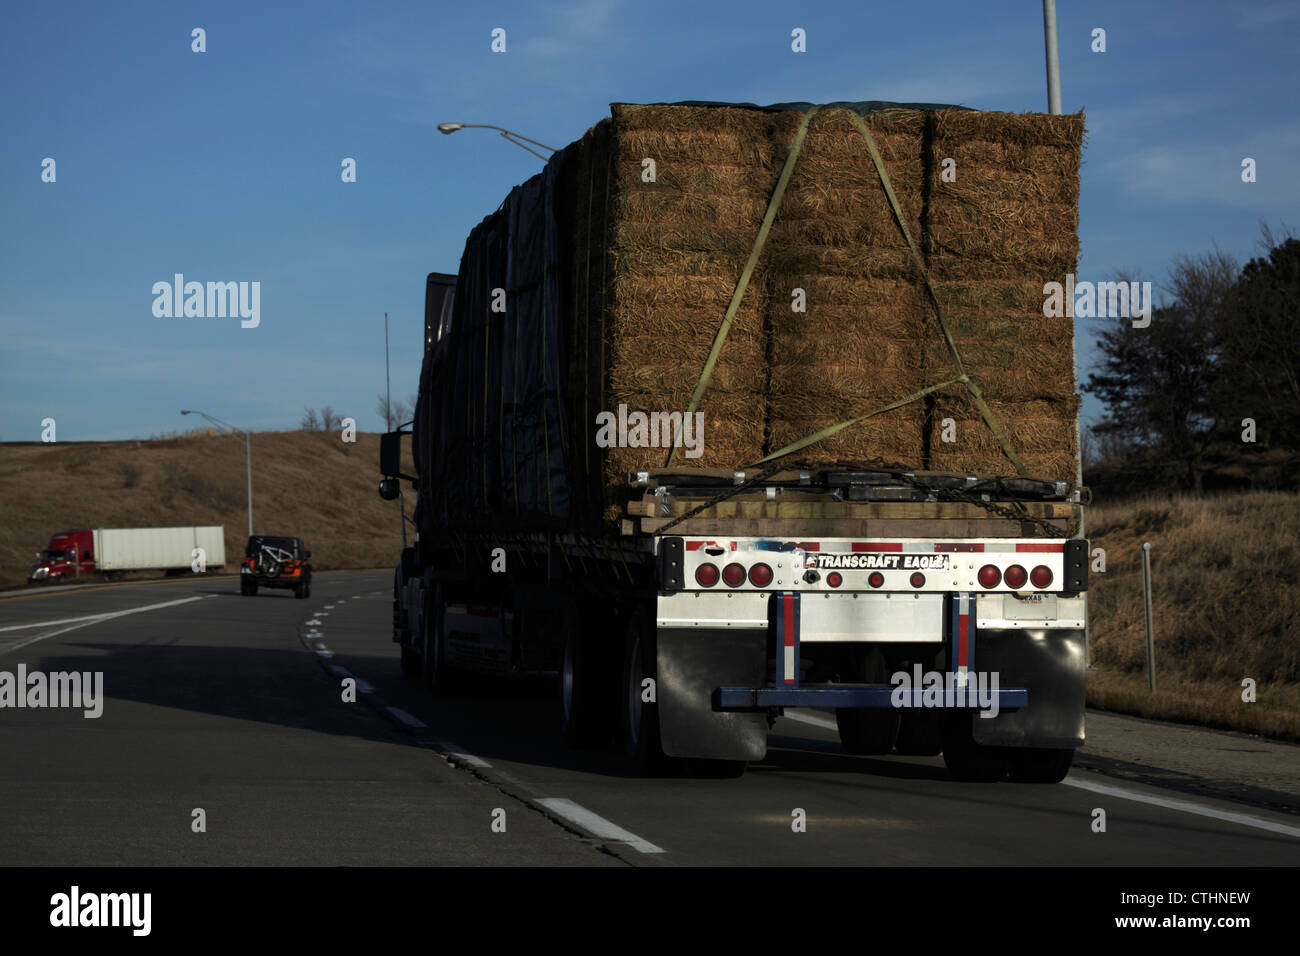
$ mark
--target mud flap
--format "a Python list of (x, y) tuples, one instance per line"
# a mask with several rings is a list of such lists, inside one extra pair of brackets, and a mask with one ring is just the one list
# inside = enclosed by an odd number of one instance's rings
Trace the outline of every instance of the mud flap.
[(657, 701), (663, 750), (668, 756), (728, 760), (760, 760), (765, 756), (768, 728), (765, 713), (716, 712), (713, 708), (713, 691), (720, 686), (761, 687), (767, 680), (767, 636), (763, 630), (691, 628), (659, 628), (657, 632)]
[(978, 636), (977, 669), (986, 673), (997, 672), (1001, 687), (1025, 687), (1028, 691), (1029, 706), (1013, 711), (1004, 711), (992, 718), (971, 715), (972, 735), (975, 743), (998, 746), (1057, 748), (1078, 748), (1084, 741), (1085, 678), (1085, 638), (1083, 630), (1046, 629), (1001, 630), (981, 629)]

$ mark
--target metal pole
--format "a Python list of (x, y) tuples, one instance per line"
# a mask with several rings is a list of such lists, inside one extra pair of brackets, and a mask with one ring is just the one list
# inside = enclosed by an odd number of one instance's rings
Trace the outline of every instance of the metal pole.
[(246, 452), (247, 488), (248, 496), (248, 526), (250, 538), (253, 534), (253, 503), (251, 477), (251, 435), (245, 430)]
[(1148, 541), (1142, 544), (1143, 580), (1145, 611), (1147, 666), (1149, 682), (1149, 691), (1154, 692), (1156, 688), (1153, 628), (1153, 618), (1151, 584), (1151, 566), (1150, 561), (1151, 545)]
[(1055, 0), (1043, 0), (1043, 8), (1045, 39), (1048, 95), (1048, 112), (1053, 115), (1061, 115), (1059, 68)]
[(386, 392), (385, 421), (386, 429), (392, 431), (392, 426), (391, 391), (390, 372), (388, 315), (386, 311), (384, 314), (385, 326), (385, 347), (386, 369)]

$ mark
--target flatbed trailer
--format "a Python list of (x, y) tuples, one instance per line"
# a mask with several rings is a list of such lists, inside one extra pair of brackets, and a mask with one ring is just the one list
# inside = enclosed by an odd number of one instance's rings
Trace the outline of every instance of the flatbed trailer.
[(615, 737), (631, 764), (646, 773), (682, 759), (704, 774), (734, 775), (765, 755), (769, 726), (788, 706), (833, 709), (845, 749), (857, 754), (939, 754), (958, 779), (1056, 782), (1064, 776), (1083, 737), (1088, 544), (1081, 536), (1082, 494), (1069, 483), (918, 473), (883, 467), (736, 473), (644, 472), (629, 477), (644, 493), (629, 504), (618, 535), (586, 536), (553, 532), (506, 534), (471, 527), (431, 529), (403, 553), (394, 584), (394, 631), (406, 672), (442, 694), (467, 670), (499, 676), (558, 673), (560, 728), (569, 743), (590, 747)]

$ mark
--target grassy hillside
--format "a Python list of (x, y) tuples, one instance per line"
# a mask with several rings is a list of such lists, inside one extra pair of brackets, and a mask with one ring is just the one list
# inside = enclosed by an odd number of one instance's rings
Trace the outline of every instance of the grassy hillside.
[[(1105, 548), (1107, 572), (1091, 576), (1090, 606), (1092, 669), (1089, 675), (1089, 702), (1095, 706), (1146, 716), (1183, 720), (1300, 741), (1300, 521), (1300, 495), (1280, 492), (1249, 492), (1210, 496), (1147, 499), (1090, 509), (1087, 532), (1093, 546)], [(1151, 542), (1157, 692), (1152, 696), (1147, 687), (1140, 545)], [(1243, 678), (1255, 679), (1257, 702), (1248, 704), (1241, 699)]]
[[(1300, 496), (1273, 491), (1216, 496), (1152, 499), (1090, 508), (1087, 535), (1106, 552), (1106, 572), (1093, 574), (1090, 604), (1092, 664), (1088, 693), (1091, 705), (1145, 716), (1196, 722), (1300, 741)], [(22, 584), (34, 555), (53, 531), (79, 527), (223, 524), (226, 530), (227, 568), (238, 566), (246, 531), (244, 443), (239, 438), (198, 432), (171, 439), (109, 443), (0, 445), (0, 484), (7, 515), (0, 532), (0, 587)], [(400, 546), (398, 504), (377, 497), (378, 435), (363, 433), (353, 445), (324, 432), (267, 432), (252, 436), (255, 530), (306, 538), (318, 569), (392, 566)], [(1147, 691), (1140, 549), (1145, 540), (1152, 541), (1158, 693)], [(1257, 703), (1243, 703), (1241, 681), (1248, 676), (1257, 682)]]
[[(201, 431), (163, 440), (93, 443), (13, 443), (0, 445), (0, 489), (7, 513), (0, 531), (0, 586), (22, 585), (36, 552), (44, 547), (53, 531), (76, 528), (223, 524), (228, 570), (238, 567), (247, 535), (245, 444), (240, 438)], [(252, 435), (253, 516), (255, 532), (303, 537), (313, 552), (312, 564), (318, 569), (392, 566), (400, 548), (399, 505), (378, 498), (378, 434), (358, 434), (355, 444), (343, 444), (337, 432), (265, 432)], [(407, 494), (408, 514), (414, 506), (413, 495)]]

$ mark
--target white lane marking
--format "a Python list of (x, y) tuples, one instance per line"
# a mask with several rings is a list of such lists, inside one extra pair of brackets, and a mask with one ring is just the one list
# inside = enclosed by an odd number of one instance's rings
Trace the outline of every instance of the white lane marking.
[(105, 619), (189, 602), (202, 599), (207, 596), (198, 596), (189, 598), (114, 612), (107, 612), (65, 619), (35, 622), (31, 623), (0, 627), (1, 632), (45, 626), (53, 626)]
[(1186, 801), (1169, 799), (1141, 793), (1082, 779), (1071, 775), (1062, 782), (1067, 785), (1097, 793), (1193, 814), (1300, 838), (1300, 827), (1289, 826), (1246, 814), (1222, 810)]
[(354, 595), (351, 597), (355, 600), (361, 599), (360, 598), (360, 596), (358, 595)]
[(454, 742), (442, 741), (436, 744), (437, 748), (442, 751), (448, 756), (477, 767), (490, 768), (491, 764), (481, 758), (466, 751)]
[(794, 713), (787, 711), (784, 715), (785, 718), (834, 731), (838, 731), (838, 725), (835, 720), (827, 717), (804, 713)]
[(16, 650), (34, 643), (103, 621), (141, 612), (184, 604), (204, 599), (204, 595), (184, 599), (102, 614), (60, 630), (36, 636), (7, 645), (0, 646), (0, 653)]
[(664, 853), (663, 849), (641, 838), (574, 802), (565, 798), (538, 798), (533, 801), (545, 809), (578, 825), (603, 840), (625, 843), (642, 853)]
[(331, 609), (335, 606), (334, 604), (330, 604), (323, 607), (326, 609)]
[(316, 619), (311, 619), (313, 620), (306, 621), (305, 625), (309, 627), (317, 627), (323, 624), (324, 622), (320, 620)]
[(385, 710), (396, 719), (409, 727), (418, 728), (426, 728), (427, 725), (412, 715), (405, 711), (395, 707), (387, 706)]
[(352, 676), (350, 671), (346, 668), (339, 665), (328, 665), (326, 669), (334, 676), (340, 678), (347, 678)]
[(326, 649), (320, 648), (315, 651), (316, 655), (325, 660), (330, 660), (333, 658), (334, 654)]
[(368, 682), (360, 678), (355, 678), (356, 688), (360, 693), (369, 694), (374, 692), (374, 687)]

